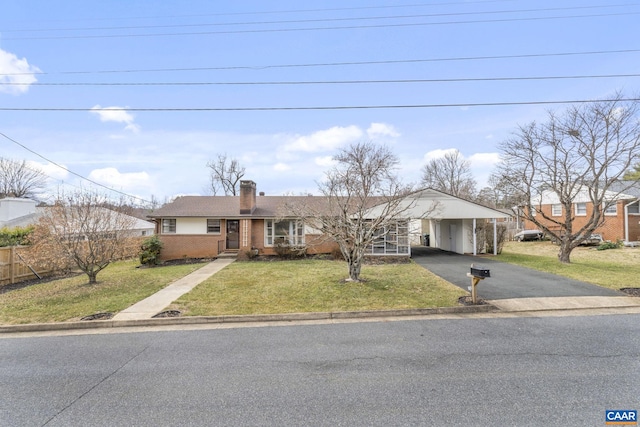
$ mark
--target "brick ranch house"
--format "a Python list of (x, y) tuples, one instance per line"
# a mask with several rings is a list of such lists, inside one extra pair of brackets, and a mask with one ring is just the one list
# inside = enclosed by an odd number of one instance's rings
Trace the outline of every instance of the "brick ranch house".
[[(601, 225), (596, 228), (593, 232), (600, 234), (604, 240), (613, 241), (636, 242), (640, 241), (640, 184), (625, 189), (624, 193), (616, 191), (616, 187), (611, 187), (615, 190), (605, 193), (605, 199), (615, 202), (604, 212)], [(566, 212), (554, 193), (544, 193), (536, 204), (536, 219), (546, 225), (551, 229), (559, 228), (553, 224), (554, 218), (563, 223)], [(572, 202), (572, 224), (574, 232), (586, 224), (587, 219), (593, 211), (595, 205), (590, 201), (587, 189), (583, 189), (575, 197)], [(535, 229), (538, 227), (530, 221), (524, 219), (524, 229)]]
[[(293, 202), (325, 204), (324, 196), (266, 196), (262, 193), (256, 194), (256, 183), (247, 179), (240, 182), (240, 196), (186, 196), (180, 197), (158, 209), (148, 216), (156, 222), (156, 232), (163, 244), (161, 259), (202, 258), (215, 257), (226, 251), (237, 251), (241, 253), (256, 248), (262, 255), (276, 255), (275, 246), (280, 240), (292, 245), (305, 245), (309, 254), (328, 253), (338, 249), (337, 244), (322, 236), (320, 231), (310, 227), (295, 217), (286, 217), (286, 207)], [(380, 236), (368, 250), (368, 254), (383, 256), (410, 256), (412, 240), (421, 235), (423, 228), (432, 234), (431, 246), (462, 253), (473, 252), (470, 235), (475, 218), (504, 218), (503, 213), (471, 203), (437, 191), (427, 189), (414, 193), (416, 202), (409, 217), (400, 219)], [(434, 199), (441, 205), (438, 214), (425, 222), (418, 210), (426, 208)]]

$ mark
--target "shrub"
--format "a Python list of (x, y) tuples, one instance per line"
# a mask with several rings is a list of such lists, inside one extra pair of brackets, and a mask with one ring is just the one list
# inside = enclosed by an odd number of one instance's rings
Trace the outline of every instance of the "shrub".
[(280, 258), (287, 259), (298, 258), (306, 256), (306, 247), (302, 246), (294, 246), (287, 243), (279, 242), (275, 244), (274, 249), (276, 253)]
[(30, 226), (28, 227), (17, 227), (10, 229), (6, 227), (0, 229), (0, 247), (23, 245), (26, 245), (30, 242), (28, 241), (29, 235), (34, 231), (34, 227)]
[(621, 241), (613, 242), (608, 241), (600, 244), (597, 248), (597, 250), (600, 250), (617, 249), (623, 246)]
[(159, 258), (161, 250), (163, 245), (161, 241), (158, 236), (154, 235), (145, 240), (141, 246), (141, 251), (139, 255), (140, 263), (143, 265), (157, 265), (159, 262)]

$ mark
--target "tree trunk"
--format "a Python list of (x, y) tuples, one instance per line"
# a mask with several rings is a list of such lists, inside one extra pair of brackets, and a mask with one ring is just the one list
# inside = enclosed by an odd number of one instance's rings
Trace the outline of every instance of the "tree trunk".
[(560, 248), (558, 254), (558, 258), (561, 263), (569, 264), (570, 262), (570, 255), (573, 249), (572, 245), (571, 247), (571, 242), (564, 239), (563, 238), (560, 242)]
[(360, 281), (359, 276), (360, 276), (361, 268), (361, 259), (357, 258), (352, 258), (350, 262), (349, 263), (349, 280), (352, 281)]
[(98, 272), (96, 271), (89, 271), (85, 273), (88, 275), (89, 279), (89, 284), (96, 284), (97, 282), (97, 276)]

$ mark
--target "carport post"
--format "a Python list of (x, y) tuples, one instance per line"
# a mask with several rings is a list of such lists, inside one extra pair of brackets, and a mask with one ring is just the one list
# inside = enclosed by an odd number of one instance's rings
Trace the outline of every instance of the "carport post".
[(495, 217), (493, 220), (493, 248), (494, 256), (498, 255), (497, 254), (497, 220)]
[(477, 232), (476, 225), (477, 227), (476, 218), (473, 218), (473, 255), (476, 256), (477, 254), (476, 246)]

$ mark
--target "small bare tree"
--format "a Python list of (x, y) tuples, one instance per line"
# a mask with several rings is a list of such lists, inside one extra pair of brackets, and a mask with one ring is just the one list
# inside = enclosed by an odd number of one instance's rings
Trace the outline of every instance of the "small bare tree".
[(38, 227), (41, 231), (34, 233), (34, 246), (56, 248), (53, 253), (47, 254), (51, 257), (58, 257), (68, 264), (72, 263), (88, 276), (90, 284), (97, 283), (97, 274), (114, 261), (135, 256), (139, 245), (132, 233), (137, 219), (125, 213), (127, 204), (122, 201), (118, 203), (108, 202), (110, 208), (106, 208), (107, 201), (105, 197), (93, 192), (78, 191), (70, 194), (59, 194), (55, 205), (44, 208)]
[(27, 165), (26, 161), (18, 161), (0, 157), (0, 198), (6, 197), (29, 198), (34, 198), (47, 186), (47, 176), (42, 172)]
[[(640, 126), (637, 101), (627, 101), (619, 94), (609, 100), (570, 107), (564, 114), (558, 115), (550, 112), (545, 123), (533, 123), (519, 128), (512, 138), (503, 142), (500, 146), (502, 158), (498, 171), (503, 183), (523, 196), (526, 218), (554, 239), (560, 243), (558, 257), (560, 262), (569, 264), (571, 252), (604, 221), (603, 212), (615, 202), (619, 194), (623, 193), (635, 182), (627, 180), (628, 186), (612, 187), (640, 157)], [(587, 198), (595, 207), (586, 218), (583, 226), (574, 228), (574, 211), (572, 205), (579, 195)], [(562, 205), (564, 216), (555, 217), (541, 209), (543, 203), (550, 201)]]
[(433, 159), (422, 168), (422, 184), (427, 187), (444, 192), (463, 199), (472, 200), (475, 194), (476, 182), (470, 170), (470, 162), (464, 159), (458, 150), (448, 151), (443, 157)]
[(226, 154), (219, 154), (216, 159), (208, 162), (206, 167), (210, 168), (210, 189), (215, 196), (221, 189), (224, 193), (224, 195), (230, 195), (235, 196), (239, 194), (239, 186), (240, 180), (245, 176), (245, 167), (241, 166), (237, 159), (229, 159)]
[(406, 198), (410, 191), (410, 187), (403, 185), (394, 173), (398, 163), (398, 158), (385, 147), (377, 146), (372, 143), (358, 143), (341, 150), (333, 159), (336, 163), (334, 167), (326, 173), (325, 180), (318, 185), (323, 197), (312, 196), (307, 198), (303, 206), (289, 207), (289, 211), (303, 219), (306, 226), (319, 230), (324, 236), (337, 243), (343, 256), (347, 263), (350, 281), (359, 281), (363, 259), (368, 249), (385, 229), (395, 227), (400, 222), (408, 222), (407, 218), (402, 215), (414, 206)]

